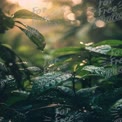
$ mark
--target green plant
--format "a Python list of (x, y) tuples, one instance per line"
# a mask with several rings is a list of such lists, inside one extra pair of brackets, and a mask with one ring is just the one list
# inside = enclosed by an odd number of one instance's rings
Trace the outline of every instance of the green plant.
[[(1, 121), (24, 122), (39, 122), (48, 121), (52, 122), (67, 121), (76, 122), (80, 121), (87, 122), (109, 122), (114, 121), (119, 118), (121, 118), (121, 113), (122, 109), (121, 104), (122, 89), (121, 76), (121, 53), (111, 53), (114, 49), (114, 52), (122, 51), (121, 46), (122, 42), (118, 40), (107, 40), (99, 43), (91, 44), (93, 45), (88, 46), (88, 44), (81, 44), (77, 47), (69, 47), (58, 49), (50, 53), (52, 59), (44, 68), (43, 66), (44, 71), (40, 71), (38, 67), (29, 67), (23, 63), (23, 60), (11, 49), (6, 46), (1, 41), (0, 48), (0, 57), (1, 61), (0, 66), (0, 119)], [(0, 13), (1, 21), (0, 32), (3, 33), (7, 30), (16, 26), (26, 34), (34, 44), (36, 44), (38, 48), (43, 51), (46, 43), (43, 35), (41, 34), (35, 29), (29, 26), (25, 25), (21, 22), (16, 20), (16, 18), (22, 18), (24, 19), (29, 18), (31, 19), (33, 15), (35, 19), (40, 19), (42, 20), (45, 19), (33, 13), (26, 10), (20, 10), (15, 13), (13, 17), (7, 17), (1, 10)], [(112, 57), (119, 63), (111, 62)], [(38, 72), (38, 74), (33, 74), (34, 70)], [(116, 113), (117, 117), (112, 113)]]

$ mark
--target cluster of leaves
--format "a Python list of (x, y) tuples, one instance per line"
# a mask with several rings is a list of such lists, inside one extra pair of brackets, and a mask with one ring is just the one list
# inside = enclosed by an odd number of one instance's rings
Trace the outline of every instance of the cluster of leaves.
[[(122, 99), (121, 66), (121, 53), (111, 53), (112, 51), (117, 52), (122, 52), (121, 48), (122, 42), (118, 40), (108, 40), (98, 43), (89, 45), (81, 43), (78, 47), (69, 47), (58, 49), (50, 54), (53, 58), (51, 62), (46, 67), (46, 72), (42, 72), (38, 67), (29, 67), (25, 65), (20, 57), (15, 54), (15, 52), (1, 43), (0, 46), (0, 61), (1, 59), (0, 68), (0, 121), (2, 122), (6, 121), (7, 122), (11, 121), (14, 122), (33, 122), (48, 121), (52, 122), (63, 121), (79, 122), (77, 121), (89, 122), (93, 121), (94, 122), (109, 122), (114, 121), (122, 117), (122, 102), (121, 104)], [(4, 15), (2, 11), (0, 11), (1, 18), (6, 17), (6, 21), (2, 19), (2, 24), (5, 27), (0, 27), (2, 33), (6, 31), (9, 28), (16, 26), (21, 30), (29, 37), (32, 42), (37, 45), (39, 49), (43, 50), (45, 46), (45, 41), (43, 35), (41, 34), (35, 29), (20, 22), (15, 20), (17, 18), (21, 18), (25, 19), (34, 16), (35, 19), (44, 19), (26, 10), (21, 10), (16, 12), (13, 17), (8, 17)], [(119, 63), (110, 63), (112, 58)], [(59, 112), (63, 110), (68, 109), (69, 111), (61, 113)], [(13, 21), (8, 25), (4, 22), (6, 22), (7, 21)], [(33, 75), (34, 71), (38, 72), (38, 75)], [(56, 112), (57, 108), (60, 108), (60, 111)]]

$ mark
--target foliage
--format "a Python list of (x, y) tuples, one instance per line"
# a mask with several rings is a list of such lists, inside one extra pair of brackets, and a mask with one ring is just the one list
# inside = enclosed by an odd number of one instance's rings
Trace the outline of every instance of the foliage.
[[(53, 59), (44, 66), (42, 71), (39, 67), (35, 66), (29, 66), (11, 49), (2, 43), (5, 40), (2, 40), (0, 46), (0, 111), (0, 121), (25, 122), (33, 122), (48, 121), (53, 122), (62, 121), (79, 122), (77, 121), (90, 122), (109, 122), (114, 121), (122, 117), (121, 110), (122, 112), (121, 99), (122, 94), (121, 71), (121, 52), (116, 55), (116, 51), (121, 51), (122, 44), (120, 40), (109, 40), (98, 43), (93, 44), (89, 46), (80, 43), (79, 47), (69, 47), (58, 49), (53, 52), (50, 52), (50, 54)], [(43, 35), (39, 31), (16, 20), (16, 18), (20, 18), (25, 19), (30, 18), (33, 14), (26, 10), (18, 10), (13, 17), (9, 17), (5, 15), (1, 10), (0, 15), (2, 24), (0, 27), (0, 33), (5, 33), (5, 31), (16, 26), (26, 34), (33, 43), (37, 45), (38, 49), (43, 51), (45, 47), (45, 40)], [(35, 19), (43, 19), (35, 14), (34, 13)], [(114, 50), (115, 53), (111, 52)]]

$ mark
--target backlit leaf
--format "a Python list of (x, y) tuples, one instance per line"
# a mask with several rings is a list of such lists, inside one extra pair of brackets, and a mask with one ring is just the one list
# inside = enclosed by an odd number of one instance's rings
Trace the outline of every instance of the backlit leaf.
[(45, 41), (44, 37), (40, 32), (33, 28), (29, 26), (26, 26), (26, 29), (25, 29), (21, 27), (17, 26), (18, 27), (26, 34), (33, 43), (37, 45), (38, 49), (42, 50), (43, 52), (43, 48), (44, 49), (46, 44)]
[(15, 11), (14, 18), (30, 19), (35, 19), (40, 20), (44, 20), (44, 18), (32, 12), (25, 9), (21, 9), (23, 10), (20, 10), (16, 12)]

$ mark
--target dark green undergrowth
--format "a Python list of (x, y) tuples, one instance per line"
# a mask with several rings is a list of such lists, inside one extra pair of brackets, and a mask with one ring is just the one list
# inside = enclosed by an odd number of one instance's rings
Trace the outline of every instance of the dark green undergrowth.
[[(45, 65), (40, 67), (31, 65), (25, 64), (23, 58), (19, 56), (10, 48), (4, 44), (4, 40), (0, 40), (0, 122), (47, 122), (45, 121), (54, 122), (110, 122), (114, 122), (122, 118), (122, 77), (121, 79), (122, 72), (122, 50), (121, 48), (122, 44), (122, 40), (107, 40), (87, 46), (84, 44), (80, 44), (76, 47), (67, 47), (55, 50), (49, 53), (51, 59), (46, 61)], [(24, 24), (16, 19), (31, 19), (33, 15), (35, 19), (39, 19), (43, 21), (45, 19), (27, 10), (20, 10), (15, 13), (14, 16), (6, 16), (0, 9), (0, 20), (1, 18), (0, 31), (1, 35), (5, 33), (9, 29), (13, 28), (15, 26), (19, 28), (37, 47), (39, 51), (44, 51), (39, 55), (45, 55), (45, 51), (44, 49), (46, 44), (44, 36), (40, 32), (34, 28)]]

